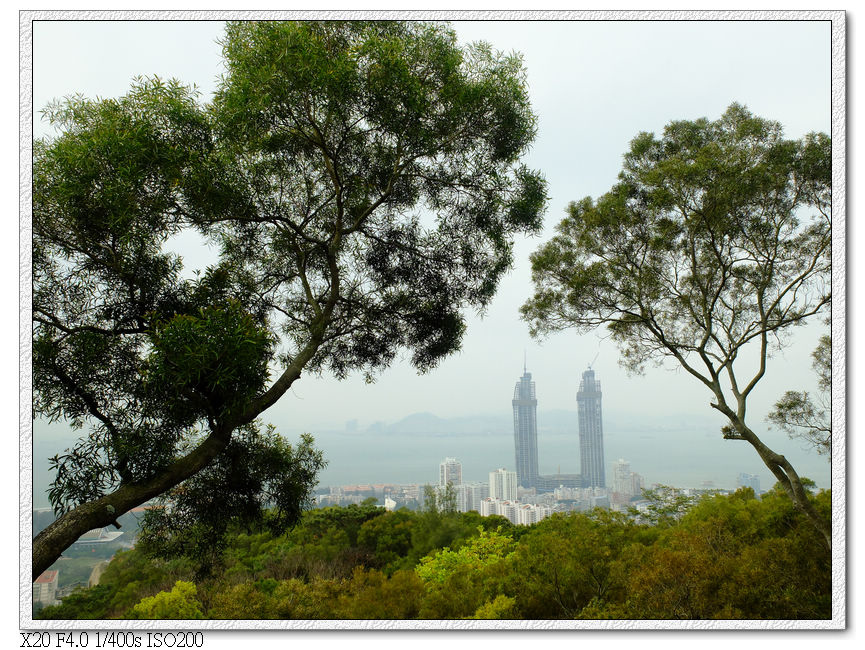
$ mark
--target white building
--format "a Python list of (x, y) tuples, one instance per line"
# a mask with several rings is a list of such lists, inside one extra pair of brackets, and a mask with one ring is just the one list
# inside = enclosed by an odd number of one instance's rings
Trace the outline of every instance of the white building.
[(613, 492), (612, 499), (614, 502), (625, 503), (635, 496), (640, 496), (644, 487), (644, 481), (643, 477), (636, 473), (631, 471), (629, 462), (623, 459), (619, 459), (613, 466)]
[(476, 482), (474, 483), (460, 484), (455, 487), (457, 504), (457, 510), (461, 512), (480, 511), (482, 499), (489, 497), (489, 485), (485, 483)]
[(461, 464), (457, 459), (448, 457), (444, 459), (440, 465), (440, 469), (439, 486), (446, 486), (449, 482), (456, 486), (462, 483), (462, 468)]
[(489, 497), (481, 501), (480, 514), (484, 516), (499, 515), (506, 518), (515, 525), (530, 525), (538, 522), (552, 514), (552, 510), (549, 506), (521, 503), (515, 500), (502, 500)]
[(583, 488), (578, 488), (560, 486), (554, 490), (554, 498), (557, 500), (578, 500), (582, 498)]
[(507, 501), (516, 501), (517, 497), (517, 473), (500, 468), (489, 474), (489, 496), (492, 498)]
[(632, 492), (633, 496), (641, 496), (645, 485), (644, 478), (640, 475), (636, 473), (632, 472), (631, 478), (632, 486)]
[(59, 571), (55, 570), (44, 571), (32, 584), (33, 596), (33, 604), (40, 603), (46, 606), (54, 605), (59, 603), (56, 597), (59, 577)]
[(551, 515), (552, 510), (551, 507), (531, 504), (522, 504), (518, 510), (518, 523), (521, 525), (530, 525), (538, 522)]
[(613, 491), (626, 496), (631, 496), (632, 489), (630, 463), (624, 459), (620, 459), (613, 464)]

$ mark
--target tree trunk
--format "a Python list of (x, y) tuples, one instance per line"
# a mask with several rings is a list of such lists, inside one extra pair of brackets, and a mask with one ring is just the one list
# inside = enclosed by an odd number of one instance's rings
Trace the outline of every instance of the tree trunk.
[[(242, 414), (217, 426), (203, 442), (186, 456), (173, 462), (163, 472), (143, 483), (122, 485), (114, 492), (91, 502), (82, 504), (60, 517), (33, 539), (32, 566), (33, 581), (60, 557), (63, 551), (89, 530), (116, 523), (117, 518), (181, 483), (210, 464), (226, 447), (234, 430), (253, 421), (261, 413), (275, 403), (301, 375), (301, 370), (317, 351), (322, 339), (323, 326), (317, 325), (309, 341), (270, 389), (248, 406)], [(329, 318), (336, 300), (334, 297), (328, 304), (324, 317)]]
[(63, 551), (89, 530), (114, 524), (121, 515), (172, 488), (204, 468), (226, 448), (232, 432), (218, 431), (212, 434), (189, 454), (173, 463), (160, 474), (143, 483), (122, 485), (112, 493), (93, 501), (82, 504), (61, 516), (36, 536), (33, 541), (32, 564), (32, 579), (34, 580), (60, 557)]
[(742, 436), (752, 445), (760, 456), (764, 463), (778, 480), (793, 503), (797, 510), (805, 514), (814, 526), (823, 536), (827, 548), (831, 553), (832, 543), (832, 537), (831, 522), (820, 516), (811, 502), (798, 474), (784, 456), (775, 452), (763, 443), (755, 433), (742, 423), (740, 423)]

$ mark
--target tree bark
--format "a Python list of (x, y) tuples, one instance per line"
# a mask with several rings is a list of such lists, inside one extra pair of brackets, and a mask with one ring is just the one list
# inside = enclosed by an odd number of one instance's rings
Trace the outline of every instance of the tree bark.
[[(335, 293), (328, 302), (318, 323), (314, 325), (310, 339), (277, 380), (264, 394), (249, 404), (245, 411), (234, 418), (216, 425), (212, 432), (202, 443), (186, 456), (175, 461), (159, 474), (146, 482), (123, 484), (115, 491), (96, 500), (79, 505), (57, 519), (34, 538), (32, 554), (32, 579), (34, 580), (60, 557), (63, 551), (89, 530), (115, 524), (120, 516), (171, 489), (209, 465), (227, 446), (233, 433), (238, 427), (251, 422), (280, 398), (301, 375), (302, 369), (316, 353), (323, 339), (324, 324), (330, 318), (336, 299)], [(338, 289), (338, 281), (333, 284)]]
[(831, 522), (820, 516), (811, 502), (798, 474), (786, 458), (768, 447), (744, 422), (744, 407), (740, 408), (740, 413), (733, 412), (723, 399), (719, 388), (714, 391), (719, 401), (711, 406), (726, 416), (736, 432), (735, 439), (744, 440), (753, 446), (766, 466), (773, 474), (781, 485), (792, 502), (795, 508), (804, 514), (821, 534), (827, 549), (831, 552), (832, 544)]
[(831, 553), (832, 545), (832, 537), (831, 522), (820, 516), (811, 502), (798, 474), (784, 456), (775, 452), (763, 443), (756, 434), (743, 424), (743, 436), (755, 449), (760, 456), (764, 463), (778, 480), (793, 503), (795, 508), (805, 515), (822, 535), (827, 548)]
[(172, 488), (204, 468), (226, 448), (231, 436), (231, 431), (217, 430), (186, 456), (174, 462), (163, 472), (144, 483), (121, 485), (117, 490), (96, 500), (79, 505), (57, 519), (34, 538), (32, 556), (32, 579), (34, 580), (60, 557), (63, 551), (89, 530), (114, 524), (121, 515)]

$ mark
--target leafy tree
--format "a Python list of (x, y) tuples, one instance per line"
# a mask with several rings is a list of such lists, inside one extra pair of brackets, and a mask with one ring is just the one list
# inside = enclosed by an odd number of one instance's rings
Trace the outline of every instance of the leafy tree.
[(446, 547), (433, 555), (424, 557), (416, 568), (417, 575), (426, 583), (443, 583), (449, 575), (461, 567), (466, 567), (472, 570), (479, 570), (489, 564), (498, 562), (506, 558), (513, 549), (514, 544), (512, 538), (497, 531), (487, 531), (479, 527), (478, 536), (474, 537), (456, 551)]
[(437, 486), (425, 485), (423, 488), (423, 511), (430, 513), (442, 513), (444, 514), (457, 512), (456, 490), (451, 480), (444, 486)]
[(225, 585), (215, 593), (208, 611), (208, 618), (228, 620), (261, 619), (276, 618), (273, 609), (275, 604), (269, 594), (249, 581), (234, 585)]
[(359, 533), (366, 522), (373, 521), (386, 515), (386, 511), (383, 507), (377, 506), (375, 498), (368, 498), (360, 504), (351, 504), (347, 506), (332, 506), (311, 510), (303, 514), (303, 527), (293, 532), (291, 539), (298, 542), (306, 542), (320, 538), (329, 530), (340, 530), (346, 535), (347, 543), (352, 546), (357, 546)]
[[(314, 521), (318, 536), (302, 535), (304, 524), (280, 536), (265, 532), (230, 536), (225, 565), (197, 584), (194, 602), (206, 618), (229, 619), (341, 618), (346, 619), (576, 618), (581, 619), (814, 619), (831, 617), (832, 600), (831, 552), (820, 544), (821, 534), (795, 506), (779, 484), (758, 500), (749, 487), (732, 494), (706, 497), (677, 516), (664, 515), (661, 525), (641, 525), (626, 515), (598, 509), (586, 514), (556, 515), (530, 527), (513, 527), (513, 532), (526, 531), (518, 540), (496, 528), (461, 532), (447, 548), (434, 551), (415, 567), (386, 572), (348, 561), (352, 550), (346, 533)], [(40, 617), (79, 619), (133, 617), (136, 604), (168, 601), (173, 585), (192, 576), (190, 560), (153, 560), (136, 549), (117, 554), (95, 588), (77, 591), (58, 606), (44, 608)], [(808, 494), (817, 512), (827, 517), (832, 505), (829, 492)], [(402, 511), (365, 520), (357, 535), (360, 540), (368, 526), (398, 514), (419, 519), (425, 515)], [(177, 612), (166, 605), (158, 617)], [(306, 540), (301, 545), (290, 542), (290, 537)]]
[(273, 591), (273, 597), (276, 601), (276, 613), (278, 618), (291, 619), (332, 619), (337, 618), (336, 610), (338, 598), (343, 590), (343, 581), (320, 579), (316, 578), (307, 583), (296, 579), (281, 582)]
[[(605, 613), (618, 612), (622, 618), (705, 619), (729, 618), (792, 619), (827, 618), (831, 616), (831, 554), (820, 542), (821, 534), (793, 504), (781, 487), (757, 500), (749, 488), (730, 495), (703, 499), (674, 525), (663, 530), (654, 545), (630, 545), (622, 555), (620, 570), (625, 580), (627, 598), (595, 613), (603, 617)], [(828, 506), (828, 494), (814, 496), (815, 508), (822, 513)]]
[(480, 610), (481, 614), (493, 617), (511, 610), (505, 605), (513, 605), (501, 601), (495, 606), (490, 604), (499, 593), (503, 572), (515, 546), (512, 538), (499, 530), (487, 531), (478, 526), (476, 536), (469, 538), (459, 549), (444, 548), (421, 559), (414, 571), (426, 586), (426, 593), (420, 613), (421, 618), (469, 618)]
[(390, 512), (363, 523), (358, 532), (358, 545), (368, 549), (374, 553), (378, 566), (383, 567), (386, 574), (391, 572), (401, 558), (408, 554), (412, 545), (412, 534), (415, 518), (408, 510), (401, 509), (394, 512)]
[[(190, 557), (196, 561), (200, 574), (209, 572), (220, 560), (227, 543), (226, 534), (239, 528), (265, 528), (276, 534), (300, 519), (302, 510), (311, 504), (311, 492), (318, 471), (323, 465), (322, 454), (314, 449), (311, 436), (305, 435), (296, 449), (285, 443), (270, 426), (264, 436), (259, 436), (253, 428), (243, 427), (235, 434), (226, 451), (202, 471), (160, 497), (161, 505), (147, 509), (142, 524), (137, 546), (145, 553), (160, 557)], [(223, 486), (225, 493), (214, 493), (213, 485)]]
[[(206, 481), (226, 512), (231, 493), (224, 468), (250, 475), (258, 468), (239, 463), (271, 440), (256, 421), (305, 372), (331, 371), (338, 379), (358, 370), (370, 377), (404, 349), (421, 372), (458, 349), (465, 327), (463, 310), (487, 305), (512, 261), (513, 235), (538, 232), (546, 199), (544, 179), (519, 163), (537, 132), (521, 60), (481, 44), (459, 46), (450, 27), (428, 22), (230, 22), (222, 44), (226, 73), (212, 102), (201, 106), (193, 91), (177, 82), (140, 78), (121, 99), (89, 100), (77, 95), (52, 105), (45, 113), (62, 134), (33, 144), (33, 362), (35, 415), (83, 429), (82, 440), (54, 460), (57, 477), (50, 496), (59, 518), (33, 540), (33, 574), (35, 578), (86, 530), (114, 523), (119, 515), (198, 476), (190, 491), (200, 494)], [(169, 238), (185, 230), (197, 230), (219, 254), (199, 278), (183, 279), (181, 259), (164, 248)], [(303, 498), (308, 475), (282, 495)], [(261, 505), (272, 481), (252, 479), (243, 489), (262, 485)], [(177, 515), (201, 515), (201, 508), (180, 507)], [(248, 509), (250, 491), (237, 501)]]
[(113, 590), (109, 587), (104, 585), (97, 585), (91, 588), (75, 590), (64, 598), (60, 604), (44, 607), (33, 618), (48, 619), (69, 619), (73, 620), (92, 619), (107, 619)]
[(796, 437), (806, 440), (821, 454), (828, 454), (831, 450), (831, 405), (829, 400), (831, 388), (831, 337), (823, 336), (812, 354), (813, 361), (812, 366), (817, 374), (819, 391), (815, 397), (805, 391), (787, 391), (768, 415), (768, 420), (792, 437)]
[(589, 513), (555, 514), (532, 527), (531, 531), (522, 536), (509, 564), (505, 593), (514, 597), (521, 616), (531, 619), (573, 618), (594, 599), (610, 600), (620, 596), (623, 583), (616, 563), (624, 548), (641, 541), (642, 527), (636, 525), (624, 514), (597, 509)]
[(346, 583), (344, 592), (338, 598), (338, 617), (348, 619), (394, 619), (403, 620), (418, 617), (425, 590), (422, 582), (413, 570), (398, 570), (388, 579), (383, 572), (375, 570), (366, 570), (359, 567), (354, 570), (351, 580)]
[(512, 619), (517, 618), (515, 611), (515, 601), (513, 598), (500, 594), (492, 600), (479, 607), (470, 619)]
[(151, 597), (144, 598), (131, 609), (132, 618), (139, 619), (204, 619), (200, 604), (196, 598), (197, 589), (193, 583), (178, 580), (170, 592), (163, 591)]
[(642, 490), (643, 499), (648, 501), (646, 508), (642, 511), (632, 507), (628, 509), (630, 515), (655, 526), (665, 527), (673, 524), (699, 501), (699, 497), (686, 495), (672, 486), (659, 485), (655, 488)]
[(595, 202), (588, 198), (571, 204), (556, 236), (532, 255), (535, 295), (521, 309), (534, 335), (570, 328), (586, 332), (605, 325), (621, 349), (623, 366), (637, 373), (649, 362), (673, 361), (708, 389), (715, 400), (710, 405), (728, 420), (722, 431), (725, 438), (750, 443), (795, 503), (831, 543), (831, 524), (814, 511), (795, 469), (785, 457), (768, 447), (751, 427), (746, 416), (749, 397), (765, 373), (770, 353), (782, 346), (790, 330), (830, 305), (831, 246), (831, 145), (826, 134), (810, 134), (799, 140), (785, 140), (780, 124), (756, 117), (735, 103), (718, 120), (672, 121), (661, 138), (643, 132), (632, 141), (617, 185)]

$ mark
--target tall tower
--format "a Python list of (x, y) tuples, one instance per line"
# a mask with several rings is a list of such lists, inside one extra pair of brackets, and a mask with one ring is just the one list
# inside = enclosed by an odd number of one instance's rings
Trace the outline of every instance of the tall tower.
[(594, 371), (590, 368), (583, 373), (577, 396), (579, 423), (579, 434), (582, 478), (585, 487), (598, 487), (605, 488), (605, 476), (601, 400), (602, 396), (600, 382), (595, 379)]
[(440, 464), (440, 475), (439, 486), (445, 486), (450, 482), (455, 486), (462, 483), (462, 467), (460, 462), (454, 458), (449, 457), (444, 459)]
[(537, 403), (535, 387), (535, 382), (531, 381), (531, 374), (527, 372), (524, 363), (524, 374), (516, 384), (512, 401), (514, 417), (515, 460), (517, 481), (520, 486), (527, 488), (535, 487), (538, 474), (537, 430)]

